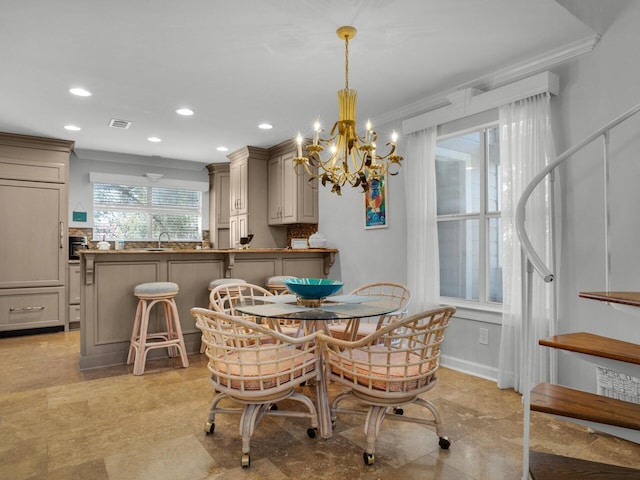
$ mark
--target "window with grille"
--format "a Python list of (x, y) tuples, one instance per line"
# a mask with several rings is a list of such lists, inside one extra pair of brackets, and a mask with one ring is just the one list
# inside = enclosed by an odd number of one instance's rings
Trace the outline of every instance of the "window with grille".
[(441, 291), (441, 296), (486, 305), (502, 304), (502, 251), (501, 228), (501, 182), (499, 132), (497, 125), (493, 125), (439, 138), (436, 145), (436, 172), (438, 229)]
[(93, 183), (94, 215), (93, 240), (100, 240), (104, 238), (108, 240), (143, 241), (157, 240), (161, 232), (168, 232), (171, 241), (202, 241), (202, 193), (196, 190), (151, 186)]

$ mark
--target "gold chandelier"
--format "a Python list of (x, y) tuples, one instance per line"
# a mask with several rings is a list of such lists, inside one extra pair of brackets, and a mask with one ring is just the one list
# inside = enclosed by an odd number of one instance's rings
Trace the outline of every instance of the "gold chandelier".
[[(297, 156), (294, 160), (294, 168), (298, 174), (307, 173), (313, 179), (318, 178), (322, 185), (332, 184), (332, 192), (341, 195), (341, 189), (347, 183), (354, 187), (362, 186), (363, 192), (368, 192), (371, 181), (386, 173), (390, 175), (398, 175), (403, 157), (396, 154), (397, 133), (394, 131), (390, 142), (385, 145), (390, 149), (384, 157), (376, 152), (377, 134), (368, 120), (364, 137), (358, 135), (356, 129), (356, 107), (357, 91), (349, 88), (349, 40), (355, 37), (357, 30), (351, 26), (341, 26), (336, 32), (339, 38), (345, 40), (345, 88), (338, 91), (339, 118), (332, 127), (329, 138), (320, 138), (322, 130), (319, 118), (315, 121), (313, 142), (306, 146), (307, 155), (302, 156), (303, 138), (299, 132), (296, 140), (298, 145)], [(322, 153), (326, 147), (329, 152), (323, 157)]]

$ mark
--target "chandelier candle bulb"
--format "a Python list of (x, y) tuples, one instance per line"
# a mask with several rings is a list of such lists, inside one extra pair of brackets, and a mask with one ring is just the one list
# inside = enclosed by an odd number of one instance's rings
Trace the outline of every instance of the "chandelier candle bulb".
[(299, 131), (298, 134), (296, 138), (297, 146), (297, 154), (299, 158), (302, 157), (302, 137)]
[(320, 130), (321, 126), (319, 116), (314, 124), (314, 136), (313, 145), (316, 146), (318, 145), (319, 135)]
[(371, 120), (368, 120), (366, 126), (366, 130), (365, 143), (368, 144), (369, 144), (370, 140), (370, 133), (372, 129), (372, 125), (370, 121)]

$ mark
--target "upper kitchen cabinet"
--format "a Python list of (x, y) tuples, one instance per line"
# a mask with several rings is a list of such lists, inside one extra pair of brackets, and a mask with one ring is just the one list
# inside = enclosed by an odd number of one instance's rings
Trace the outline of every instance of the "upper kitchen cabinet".
[(254, 235), (250, 247), (274, 248), (286, 245), (286, 233), (279, 229), (270, 227), (267, 220), (267, 184), (268, 180), (267, 167), (269, 156), (269, 151), (262, 148), (247, 146), (239, 149), (228, 155), (230, 162), (229, 168), (230, 214), (229, 224), (231, 248), (238, 248), (240, 237)]
[(0, 215), (2, 227), (0, 233), (0, 330), (13, 330), (38, 327), (61, 326), (65, 324), (65, 291), (67, 260), (68, 170), (70, 153), (74, 143), (69, 141), (0, 133)]
[(310, 181), (310, 177), (307, 173), (298, 176), (294, 168), (294, 158), (296, 154), (296, 145), (291, 141), (286, 141), (269, 149), (268, 174), (268, 221), (270, 225), (281, 225), (303, 223), (318, 224), (318, 200), (317, 179)]
[(211, 164), (207, 165), (209, 176), (210, 195), (209, 196), (209, 214), (210, 236), (211, 246), (215, 248), (230, 248), (230, 242), (229, 230), (230, 226), (230, 167), (228, 163), (222, 164)]

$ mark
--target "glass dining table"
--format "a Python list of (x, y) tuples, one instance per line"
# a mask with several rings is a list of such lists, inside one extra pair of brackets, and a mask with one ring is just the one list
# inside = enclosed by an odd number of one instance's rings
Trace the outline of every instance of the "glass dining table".
[[(272, 319), (289, 321), (296, 320), (301, 322), (306, 332), (321, 330), (330, 335), (329, 325), (334, 322), (341, 321), (347, 324), (342, 337), (347, 340), (354, 340), (361, 319), (389, 314), (397, 310), (397, 306), (384, 297), (357, 295), (339, 295), (327, 297), (321, 301), (311, 302), (301, 301), (294, 295), (285, 294), (252, 298), (251, 304), (240, 303), (234, 307), (237, 312), (247, 315), (254, 316), (259, 319)], [(328, 386), (323, 363), (321, 364), (317, 386), (317, 404), (320, 436), (326, 439), (332, 436), (330, 405), (328, 393)]]

